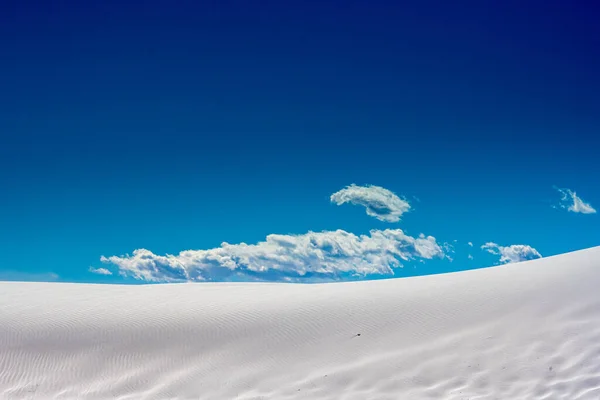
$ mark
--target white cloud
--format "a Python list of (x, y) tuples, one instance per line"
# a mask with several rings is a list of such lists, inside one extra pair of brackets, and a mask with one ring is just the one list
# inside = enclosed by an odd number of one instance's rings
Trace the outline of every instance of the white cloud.
[(468, 259), (473, 260), (474, 258), (470, 253), (468, 256)]
[(473, 247), (473, 243), (472, 242), (468, 242), (468, 245), (471, 247)]
[(56, 273), (50, 272), (28, 272), (13, 270), (4, 270), (0, 272), (0, 281), (25, 281), (44, 282), (55, 281), (59, 279), (59, 277)]
[[(455, 248), (452, 244), (448, 243), (444, 243), (440, 245), (442, 248), (445, 255), (445, 258), (451, 262), (453, 262), (454, 259), (452, 255), (455, 254)], [(453, 241), (456, 242), (456, 241), (457, 240)]]
[(431, 259), (435, 257), (445, 258), (445, 253), (434, 237), (421, 234), (418, 238), (408, 236), (401, 229), (372, 230), (369, 235), (356, 235), (342, 230), (318, 232), (310, 232), (299, 235), (268, 235), (265, 241), (250, 245), (244, 243), (236, 244), (223, 243), (220, 247), (207, 250), (185, 250), (176, 255), (157, 255), (146, 249), (135, 250), (132, 255), (102, 257), (100, 261), (113, 264), (118, 267), (121, 274), (142, 280), (162, 282), (246, 279), (303, 281), (324, 279), (329, 280), (346, 276), (393, 275), (393, 268), (401, 267), (403, 261), (418, 259)]
[(109, 270), (105, 268), (94, 268), (90, 266), (89, 268), (89, 272), (96, 274), (103, 275), (112, 275), (112, 272)]
[(409, 203), (389, 190), (382, 187), (369, 185), (370, 186), (358, 186), (353, 184), (331, 195), (330, 200), (337, 205), (341, 205), (347, 203), (364, 206), (368, 215), (386, 222), (398, 222), (402, 214), (409, 211), (411, 207)]
[(581, 198), (577, 196), (576, 192), (569, 189), (555, 188), (562, 194), (561, 201), (558, 207), (564, 208), (571, 212), (587, 214), (593, 214), (597, 211), (588, 203), (584, 202)]
[(493, 242), (489, 242), (480, 247), (484, 250), (492, 254), (500, 256), (500, 263), (513, 263), (540, 258), (543, 256), (535, 249), (528, 245), (521, 245), (501, 246)]

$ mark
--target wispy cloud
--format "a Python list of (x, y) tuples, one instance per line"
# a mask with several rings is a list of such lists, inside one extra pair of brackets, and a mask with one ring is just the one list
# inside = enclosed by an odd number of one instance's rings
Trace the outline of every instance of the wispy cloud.
[(468, 245), (471, 247), (473, 247), (473, 243), (472, 242), (468, 242)]
[(489, 242), (480, 247), (484, 250), (492, 254), (500, 256), (500, 263), (512, 263), (541, 258), (542, 256), (536, 249), (528, 245), (519, 245), (501, 246), (493, 242)]
[(370, 185), (366, 186), (360, 186), (353, 184), (331, 195), (330, 199), (334, 204), (341, 205), (347, 203), (364, 206), (368, 215), (386, 222), (398, 222), (402, 214), (410, 210), (410, 204), (404, 199), (399, 197), (389, 190), (382, 187)]
[(90, 266), (89, 268), (89, 272), (96, 274), (103, 275), (112, 275), (112, 272), (109, 270), (105, 268), (94, 268)]
[(185, 250), (176, 255), (157, 255), (146, 249), (135, 250), (132, 255), (102, 257), (101, 262), (114, 264), (122, 275), (142, 280), (158, 282), (229, 280), (238, 279), (282, 280), (292, 281), (331, 280), (343, 277), (377, 275), (394, 275), (393, 269), (402, 266), (402, 262), (417, 259), (443, 258), (446, 254), (434, 237), (422, 235), (415, 237), (409, 236), (399, 229), (373, 230), (367, 235), (357, 235), (342, 230), (318, 232), (310, 232), (299, 235), (268, 235), (265, 241), (249, 245), (244, 243), (236, 244), (223, 243), (221, 247), (205, 250)]
[(555, 187), (562, 195), (559, 207), (566, 209), (571, 212), (586, 214), (593, 214), (597, 211), (588, 203), (584, 201), (573, 191), (569, 189), (563, 189)]
[(43, 272), (39, 273), (31, 272), (26, 272), (10, 270), (0, 271), (0, 281), (17, 281), (40, 282), (47, 282), (59, 280), (59, 276), (55, 273), (51, 272)]

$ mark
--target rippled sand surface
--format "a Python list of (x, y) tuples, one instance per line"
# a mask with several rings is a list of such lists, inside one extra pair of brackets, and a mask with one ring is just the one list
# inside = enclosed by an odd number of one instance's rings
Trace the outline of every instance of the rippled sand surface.
[(450, 274), (391, 280), (309, 285), (277, 284), (179, 284), (134, 286), (0, 282), (0, 399), (421, 399), (600, 400), (600, 247), (574, 253), (516, 264)]

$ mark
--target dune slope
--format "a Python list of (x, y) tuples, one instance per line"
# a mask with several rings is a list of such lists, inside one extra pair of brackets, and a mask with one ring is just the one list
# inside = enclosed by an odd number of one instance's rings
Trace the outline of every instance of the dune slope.
[(132, 286), (5, 282), (0, 284), (0, 399), (38, 398), (83, 399), (388, 399), (564, 399), (569, 400), (600, 399), (600, 247), (574, 253), (517, 264), (451, 274), (391, 280), (311, 285), (269, 284), (181, 284)]

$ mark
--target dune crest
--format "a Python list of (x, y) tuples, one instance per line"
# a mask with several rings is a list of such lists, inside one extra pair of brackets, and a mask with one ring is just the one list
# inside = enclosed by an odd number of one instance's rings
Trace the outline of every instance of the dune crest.
[(176, 284), (135, 286), (0, 282), (0, 399), (438, 399), (583, 400), (600, 398), (600, 247), (588, 250), (516, 264), (450, 274), (390, 280), (310, 285), (242, 283)]

